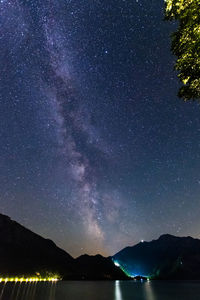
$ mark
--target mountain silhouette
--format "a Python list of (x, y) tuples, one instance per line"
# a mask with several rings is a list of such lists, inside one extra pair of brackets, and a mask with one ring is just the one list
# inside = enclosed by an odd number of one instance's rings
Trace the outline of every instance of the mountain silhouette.
[(118, 268), (114, 265), (111, 258), (106, 258), (100, 255), (92, 256), (84, 255), (76, 259), (63, 250), (56, 246), (54, 242), (48, 239), (46, 239), (33, 232), (11, 219), (11, 218), (0, 213), (0, 262), (1, 276), (17, 276), (21, 275), (28, 276), (32, 276), (39, 273), (41, 275), (45, 276), (52, 273), (60, 276), (67, 280), (73, 279), (88, 280), (86, 279), (95, 280), (127, 279), (127, 276)]
[(131, 247), (127, 247), (120, 251), (112, 257), (115, 263), (120, 265), (130, 276), (144, 276), (156, 279), (200, 279), (200, 240), (189, 237), (178, 237), (167, 234), (163, 234), (158, 239), (150, 242), (143, 242)]

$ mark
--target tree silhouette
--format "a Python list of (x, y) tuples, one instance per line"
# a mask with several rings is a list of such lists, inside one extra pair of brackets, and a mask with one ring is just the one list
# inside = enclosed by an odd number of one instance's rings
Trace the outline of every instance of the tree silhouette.
[(196, 99), (200, 99), (200, 0), (165, 0), (165, 19), (170, 20), (177, 20), (179, 24), (177, 31), (172, 34), (172, 51), (177, 57), (175, 68), (178, 72), (178, 76), (183, 84), (178, 92), (178, 96), (185, 100)]

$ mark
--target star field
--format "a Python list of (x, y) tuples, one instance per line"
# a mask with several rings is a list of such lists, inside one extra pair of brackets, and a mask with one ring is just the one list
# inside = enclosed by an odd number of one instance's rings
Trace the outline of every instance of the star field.
[(200, 237), (199, 227), (200, 199), (200, 131), (199, 102), (185, 103), (176, 97), (179, 85), (176, 74), (173, 70), (174, 58), (170, 51), (170, 35), (177, 26), (173, 23), (168, 23), (163, 20), (164, 1), (98, 0), (94, 1), (78, 0), (0, 0), (0, 7), (0, 165), (0, 199), (1, 211), (41, 235), (50, 238), (74, 256), (84, 253), (101, 253), (105, 255), (113, 254), (125, 246), (134, 244), (141, 240), (150, 240), (164, 233)]

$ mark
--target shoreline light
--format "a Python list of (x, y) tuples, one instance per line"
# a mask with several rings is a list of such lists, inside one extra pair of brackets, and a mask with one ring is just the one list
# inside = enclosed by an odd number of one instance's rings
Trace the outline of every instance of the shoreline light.
[(120, 264), (116, 261), (114, 261), (114, 265), (118, 267), (120, 267)]
[(8, 282), (47, 282), (45, 281), (52, 282), (56, 282), (60, 280), (60, 279), (53, 277), (42, 278), (34, 277), (27, 277), (29, 278), (21, 277), (12, 277), (8, 278), (9, 277), (5, 278), (0, 278), (0, 283), (3, 282), (7, 283)]

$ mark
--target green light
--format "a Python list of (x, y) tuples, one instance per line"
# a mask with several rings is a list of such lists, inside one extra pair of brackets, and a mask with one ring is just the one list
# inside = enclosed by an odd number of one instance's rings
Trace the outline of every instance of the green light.
[(114, 260), (113, 260), (115, 266), (119, 267), (128, 277), (133, 277), (131, 274), (126, 271), (126, 270), (118, 261)]

